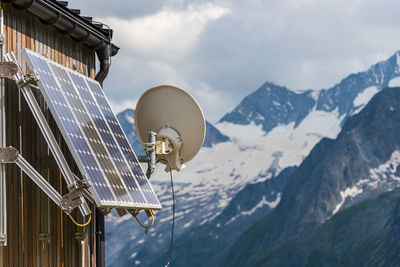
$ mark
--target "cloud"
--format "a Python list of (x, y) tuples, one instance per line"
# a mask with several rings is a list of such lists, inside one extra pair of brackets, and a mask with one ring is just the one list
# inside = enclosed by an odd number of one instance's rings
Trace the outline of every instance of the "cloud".
[[(232, 105), (237, 103), (232, 103), (228, 93), (222, 91), (214, 90), (210, 85), (205, 83), (198, 84), (200, 85), (189, 87), (192, 88), (188, 92), (199, 102), (204, 113), (205, 113), (206, 119), (215, 124), (220, 118), (219, 114), (220, 110), (229, 111)], [(212, 114), (218, 114), (216, 116)]]
[(115, 17), (107, 17), (99, 19), (114, 28), (119, 29), (115, 33), (114, 39), (119, 45), (133, 54), (149, 59), (165, 60), (172, 61), (181, 59), (194, 48), (199, 37), (209, 22), (220, 18), (229, 13), (229, 9), (210, 3), (198, 5), (190, 5), (186, 10), (175, 10), (167, 7), (154, 14), (138, 18), (128, 19), (123, 19)]
[(169, 0), (153, 0), (149, 1), (137, 0), (113, 0), (111, 3), (110, 0), (68, 0), (68, 8), (73, 8), (80, 9), (82, 14), (85, 16), (102, 17), (110, 16), (110, 14), (116, 17), (124, 18), (128, 18), (147, 15), (152, 14), (163, 8), (163, 6)]
[(107, 94), (118, 103), (137, 98), (147, 89), (162, 84), (171, 84), (187, 90), (195, 96), (210, 121), (216, 121), (237, 104), (247, 95), (256, 89), (266, 81), (271, 81), (292, 89), (314, 89), (329, 88), (351, 73), (366, 70), (371, 65), (390, 56), (400, 47), (400, 22), (396, 13), (400, 6), (400, 2), (392, 0), (356, 0), (352, 1), (338, 0), (333, 2), (328, 0), (207, 0), (163, 0), (145, 1), (133, 0), (129, 3), (116, 0), (120, 4), (92, 6), (91, 12), (99, 11), (101, 15), (98, 19), (107, 23), (114, 29), (114, 42), (122, 48), (115, 58), (105, 85)]
[[(202, 68), (202, 73), (197, 73), (214, 88), (222, 88), (231, 92), (231, 96), (238, 102), (247, 94), (254, 90), (267, 80), (296, 89), (317, 89), (330, 87), (351, 73), (365, 70), (379, 58), (381, 60), (390, 56), (398, 49), (400, 41), (399, 30), (400, 23), (386, 17), (386, 13), (395, 13), (389, 9), (399, 6), (395, 1), (380, 1), (378, 6), (377, 1), (368, 0), (364, 1), (349, 1), (339, 0), (334, 2), (323, 0), (318, 0), (246, 1), (230, 0), (231, 15), (223, 18), (216, 23), (206, 32), (201, 45), (204, 48), (197, 59), (210, 68)], [(373, 10), (378, 7), (389, 11), (377, 13)], [(371, 24), (369, 19), (380, 22)]]
[(138, 98), (134, 98), (136, 99), (129, 99), (121, 101), (116, 101), (112, 100), (110, 101), (110, 105), (114, 113), (116, 113), (116, 114), (127, 109), (135, 109), (136, 105), (138, 101)]
[[(207, 88), (208, 96), (221, 94), (217, 92), (212, 92), (206, 81), (199, 79), (196, 75), (197, 62), (191, 58), (194, 53), (205, 30), (211, 23), (229, 14), (229, 9), (213, 3), (197, 3), (174, 9), (170, 7), (165, 7), (153, 14), (140, 17), (127, 19), (114, 17), (107, 17), (97, 19), (108, 24), (114, 29), (118, 29), (114, 34), (114, 42), (121, 46), (121, 51), (113, 60), (109, 77), (106, 81), (105, 86), (107, 93), (114, 96), (114, 103), (117, 110), (129, 103), (126, 98), (136, 98), (149, 88), (164, 84), (174, 85), (193, 93), (195, 88)], [(211, 104), (215, 102), (203, 96), (199, 101), (200, 105), (204, 106), (207, 114), (213, 114), (209, 111), (217, 109)], [(205, 96), (203, 92), (197, 95)], [(109, 80), (115, 81), (110, 85)], [(108, 91), (108, 86), (113, 89)]]

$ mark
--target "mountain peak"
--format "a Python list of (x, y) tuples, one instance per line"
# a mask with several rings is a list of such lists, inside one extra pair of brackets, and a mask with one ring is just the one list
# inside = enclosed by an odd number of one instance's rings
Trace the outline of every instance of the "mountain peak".
[[(323, 138), (288, 179), (288, 184), (283, 193), (282, 199), (278, 206), (250, 229), (236, 243), (232, 248), (231, 255), (238, 255), (227, 260), (229, 264), (246, 262), (250, 265), (260, 265), (256, 256), (263, 254), (269, 249), (276, 248), (284, 249), (279, 242), (283, 240), (290, 240), (329, 222), (340, 210), (350, 207), (368, 199), (375, 199), (378, 195), (392, 190), (400, 186), (397, 170), (400, 170), (400, 113), (396, 112), (400, 109), (400, 88), (386, 88), (373, 97), (364, 109), (358, 114), (348, 119), (336, 140)], [(261, 265), (271, 265), (265, 262)]]
[(277, 85), (271, 82), (266, 82), (261, 87), (251, 94), (245, 97), (241, 103), (231, 112), (225, 115), (219, 122), (228, 122), (243, 125), (247, 125), (253, 122), (257, 125), (262, 125), (263, 130), (267, 132), (280, 124), (287, 124), (294, 121), (296, 125), (302, 121), (315, 104), (315, 101), (309, 92), (299, 93), (294, 92), (285, 87)]
[(400, 63), (400, 50), (398, 50), (394, 53), (393, 57), (394, 55), (396, 58), (396, 62), (398, 66)]
[(227, 122), (242, 125), (247, 125), (251, 124), (260, 125), (265, 132), (269, 132), (275, 127), (279, 125), (286, 125), (294, 121), (296, 128), (304, 118), (313, 110), (329, 112), (338, 110), (338, 118), (344, 121), (349, 117), (362, 109), (373, 95), (386, 87), (400, 86), (400, 50), (385, 60), (377, 63), (371, 66), (367, 71), (351, 74), (346, 77), (329, 89), (313, 90), (309, 90), (301, 92), (297, 92), (269, 81), (265, 82), (262, 86), (252, 93), (244, 98), (239, 105), (235, 107), (232, 111), (223, 116), (220, 122)]

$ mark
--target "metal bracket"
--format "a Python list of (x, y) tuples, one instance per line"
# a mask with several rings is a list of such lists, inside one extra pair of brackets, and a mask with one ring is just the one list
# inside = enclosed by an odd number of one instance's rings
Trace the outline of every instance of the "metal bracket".
[(75, 234), (75, 238), (77, 241), (81, 241), (85, 240), (85, 233), (83, 232), (76, 232)]
[(39, 81), (39, 76), (36, 71), (37, 70), (33, 70), (32, 73), (25, 75), (22, 77), (21, 77), (16, 81), (18, 86), (21, 87), (28, 85), (28, 86), (31, 85), (36, 86), (38, 81)]
[(146, 172), (146, 175), (149, 180), (155, 168), (156, 163), (157, 155), (166, 155), (170, 153), (173, 149), (174, 146), (172, 142), (167, 138), (163, 137), (161, 141), (158, 141), (157, 138), (158, 134), (152, 131), (151, 130), (148, 134), (148, 136), (149, 142), (143, 144), (144, 148), (145, 153), (146, 152), (147, 156), (139, 156), (138, 158), (139, 162), (145, 162), (148, 164), (148, 168)]
[(79, 206), (80, 205), (85, 203), (85, 201), (80, 190), (72, 190), (72, 191), (62, 196), (61, 202), (61, 206), (64, 211), (68, 214), (75, 208)]
[(68, 188), (70, 191), (78, 189), (88, 189), (91, 185), (85, 177), (82, 179), (81, 179), (74, 174), (73, 173), (74, 178), (75, 178), (72, 184), (69, 185)]
[(18, 70), (18, 66), (15, 63), (11, 62), (0, 62), (0, 78), (12, 78), (12, 76), (16, 74)]
[(119, 216), (120, 217), (124, 216), (126, 213), (127, 215), (127, 213), (126, 209), (121, 209), (117, 208), (116, 210)]
[(0, 242), (6, 242), (7, 240), (7, 235), (5, 234), (0, 234)]
[(27, 162), (19, 153), (17, 149), (13, 147), (4, 147), (0, 149), (0, 164), (14, 163), (24, 171), (27, 175), (39, 188), (45, 192), (47, 196), (55, 202), (66, 214), (70, 214), (73, 209), (81, 205), (87, 205), (84, 198), (84, 193), (83, 193), (86, 188), (86, 184), (83, 183), (76, 188), (72, 188), (70, 192), (63, 196), (56, 190), (55, 190), (47, 180), (42, 177), (40, 173), (36, 171), (34, 167)]
[(147, 152), (154, 152), (155, 150), (155, 144), (153, 143), (144, 143), (144, 151)]
[(158, 155), (163, 154), (167, 154), (165, 142), (163, 141), (157, 141), (154, 143), (144, 143), (144, 151), (148, 153), (155, 152), (157, 156)]
[(39, 235), (39, 241), (46, 241), (50, 242), (49, 233), (41, 233), (37, 234)]
[(157, 133), (150, 131), (148, 134), (149, 142), (144, 144), (144, 149), (146, 152), (149, 158), (147, 171), (146, 174), (147, 178), (150, 179), (151, 175), (153, 172), (155, 168), (156, 162), (156, 143)]
[(70, 192), (62, 197), (61, 203), (62, 205), (62, 209), (69, 212), (78, 206), (82, 204), (86, 203), (84, 197), (86, 190), (89, 186), (84, 180), (79, 179), (74, 175), (76, 178), (72, 186), (69, 187)]
[(0, 148), (0, 163), (14, 163), (17, 161), (19, 153), (18, 150), (13, 147), (4, 147)]
[(135, 217), (139, 214), (140, 210), (138, 209), (127, 209), (127, 210), (131, 215)]
[(40, 79), (38, 74), (36, 70), (32, 70), (30, 74), (25, 75), (25, 80), (30, 84), (37, 85), (37, 83), (39, 80)]
[(105, 216), (113, 209), (111, 208), (99, 208), (98, 210)]

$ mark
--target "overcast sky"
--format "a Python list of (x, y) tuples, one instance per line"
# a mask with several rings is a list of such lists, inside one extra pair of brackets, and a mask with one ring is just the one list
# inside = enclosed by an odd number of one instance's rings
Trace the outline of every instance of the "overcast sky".
[(386, 59), (400, 49), (400, 21), (399, 17), (400, 1), (395, 0), (242, 0), (197, 1), (193, 0), (71, 0), (68, 7), (81, 9), (81, 15), (96, 17), (95, 19), (110, 25), (114, 30), (113, 42), (122, 49), (112, 60), (112, 66), (104, 87), (117, 112), (128, 107), (134, 108), (137, 99), (147, 89), (162, 84), (170, 84), (183, 88), (192, 94), (200, 104), (209, 120), (214, 123), (240, 102), (242, 98), (258, 88), (267, 80), (296, 90), (329, 88), (351, 73), (365, 70), (378, 61)]

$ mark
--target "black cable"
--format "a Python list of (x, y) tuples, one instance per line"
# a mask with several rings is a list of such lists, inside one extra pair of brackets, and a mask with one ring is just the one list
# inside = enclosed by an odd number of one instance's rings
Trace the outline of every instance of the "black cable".
[(175, 206), (176, 208), (175, 199), (173, 183), (172, 171), (169, 165), (168, 163), (168, 165), (170, 170), (171, 186), (172, 195), (173, 203), (172, 209), (173, 211), (173, 218), (172, 223), (171, 236), (170, 249), (168, 263), (167, 261), (166, 267), (170, 264), (171, 259), (172, 255), (173, 243), (174, 230), (175, 216)]
[(169, 266), (172, 257), (173, 241), (174, 232), (175, 216), (175, 210), (176, 206), (175, 199), (174, 191), (173, 182), (172, 170), (171, 170), (169, 162), (166, 160), (162, 159), (157, 162), (161, 161), (165, 161), (167, 164), (169, 169), (170, 175), (171, 184), (172, 198), (173, 202), (172, 207), (173, 215), (172, 222), (171, 235), (170, 248), (168, 261), (165, 267)]

